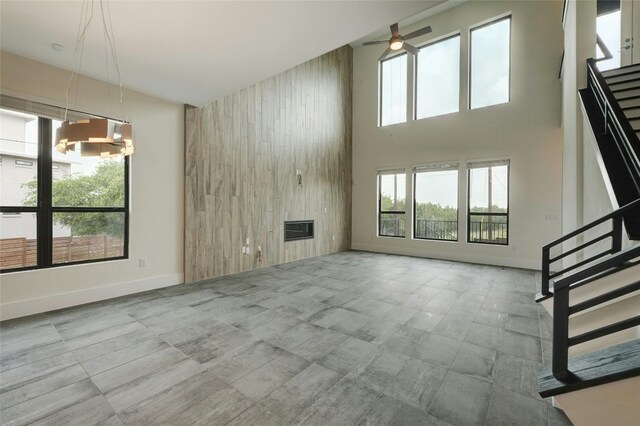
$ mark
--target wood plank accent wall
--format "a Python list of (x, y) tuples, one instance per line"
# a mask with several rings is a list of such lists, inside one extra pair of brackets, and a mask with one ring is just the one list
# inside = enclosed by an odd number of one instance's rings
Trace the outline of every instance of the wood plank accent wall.
[[(350, 249), (351, 221), (352, 48), (345, 46), (201, 108), (185, 107), (185, 281), (190, 282)], [(284, 243), (284, 220), (315, 220), (315, 239)], [(248, 237), (251, 254), (241, 253)], [(296, 169), (302, 170), (302, 185), (297, 184)], [(262, 260), (258, 262), (257, 247), (262, 247)]]

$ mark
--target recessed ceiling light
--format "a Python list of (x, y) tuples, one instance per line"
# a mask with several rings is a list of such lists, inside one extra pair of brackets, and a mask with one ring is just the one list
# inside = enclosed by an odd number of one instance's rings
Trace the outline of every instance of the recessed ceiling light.
[(56, 43), (53, 43), (51, 46), (54, 51), (58, 52), (62, 52), (64, 50), (64, 46)]

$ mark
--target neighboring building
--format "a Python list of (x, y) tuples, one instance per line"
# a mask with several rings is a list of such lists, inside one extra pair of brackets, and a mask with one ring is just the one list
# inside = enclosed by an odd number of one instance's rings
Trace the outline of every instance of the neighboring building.
[[(38, 169), (37, 156), (37, 117), (27, 114), (6, 110), (0, 110), (0, 197), (4, 206), (22, 206), (28, 192), (26, 184), (36, 178)], [(36, 239), (36, 222), (35, 213), (9, 213), (5, 212), (0, 215), (0, 239), (19, 238)], [(53, 163), (52, 169), (54, 180), (63, 178), (71, 173), (72, 162), (55, 159)], [(53, 224), (55, 236), (67, 236), (71, 235), (69, 228)]]

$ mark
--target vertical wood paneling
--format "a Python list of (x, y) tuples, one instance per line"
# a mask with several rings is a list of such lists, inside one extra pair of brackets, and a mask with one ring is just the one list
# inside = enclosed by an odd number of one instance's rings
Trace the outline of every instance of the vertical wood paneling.
[[(185, 125), (185, 281), (190, 282), (349, 249), (351, 236), (351, 108), (352, 51), (348, 45), (200, 108), (187, 107)], [(284, 243), (283, 221), (309, 219), (315, 220), (315, 239)], [(250, 238), (251, 255), (241, 254), (246, 238)], [(296, 169), (303, 171), (303, 186), (297, 184)], [(262, 246), (263, 255), (262, 262), (257, 261), (257, 246)]]

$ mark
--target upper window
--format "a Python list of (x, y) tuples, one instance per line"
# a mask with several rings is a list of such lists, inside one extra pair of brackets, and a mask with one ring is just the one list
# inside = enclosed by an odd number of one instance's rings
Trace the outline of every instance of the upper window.
[(414, 239), (424, 239), (457, 241), (458, 237), (458, 164), (442, 164), (444, 165), (422, 166), (414, 168)]
[(378, 222), (379, 236), (401, 237), (405, 237), (406, 199), (406, 174), (404, 170), (396, 170), (392, 171), (382, 171), (378, 173), (378, 205), (379, 218)]
[(510, 97), (510, 35), (511, 17), (509, 16), (472, 29), (470, 35), (471, 51), (470, 64), (470, 109), (478, 108), (508, 102)]
[[(127, 186), (128, 157), (112, 159), (83, 156), (80, 146), (64, 155), (57, 152), (54, 147), (54, 135), (61, 122), (45, 117), (5, 109), (1, 109), (0, 149), (4, 158), (16, 159), (1, 168), (0, 210), (3, 214), (0, 218), (0, 271), (34, 268), (42, 268), (58, 265), (127, 257), (127, 242), (128, 194)], [(19, 215), (18, 219), (11, 217), (7, 213)]]
[(460, 63), (460, 35), (456, 35), (428, 45), (421, 48), (417, 56), (416, 75), (416, 118), (420, 119), (459, 111)]
[(508, 204), (509, 182), (509, 160), (475, 163), (468, 163), (469, 208), (468, 213), (468, 242), (508, 245)]
[(407, 117), (407, 54), (406, 53), (384, 60), (380, 64), (380, 125), (383, 126), (398, 123), (405, 122)]

